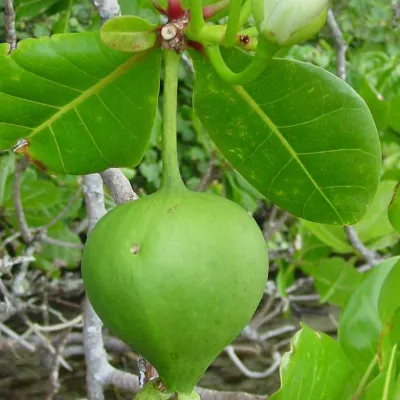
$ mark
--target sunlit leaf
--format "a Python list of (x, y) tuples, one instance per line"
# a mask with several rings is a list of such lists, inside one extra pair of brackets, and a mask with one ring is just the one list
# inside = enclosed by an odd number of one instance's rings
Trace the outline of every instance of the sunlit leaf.
[(370, 271), (368, 276), (355, 291), (347, 303), (340, 316), (338, 333), (339, 343), (349, 358), (356, 367), (355, 378), (360, 378), (368, 369), (373, 360), (377, 358), (377, 351), (378, 341), (383, 325), (380, 319), (378, 305), (383, 283), (391, 270), (394, 266), (399, 261), (399, 257), (394, 257), (384, 261)]
[(285, 353), (281, 366), (281, 388), (276, 394), (271, 397), (271, 400), (291, 400), (295, 399), (308, 400), (321, 400), (348, 399), (353, 392), (352, 376), (353, 372), (353, 367), (341, 349), (338, 343), (326, 334), (314, 331), (303, 324), (301, 331), (297, 332), (292, 340), (292, 347), (290, 352)]
[(160, 55), (159, 51), (145, 52), (133, 56), (109, 49), (101, 41), (98, 32), (91, 33), (56, 35), (51, 38), (29, 39), (20, 42), (17, 50), (7, 55), (8, 45), (0, 45), (0, 149), (9, 148), (20, 138), (24, 138), (30, 143), (25, 152), (43, 167), (53, 172), (73, 174), (81, 174), (101, 171), (111, 166), (130, 167), (139, 163), (150, 137), (157, 107), (160, 73)]
[[(352, 224), (361, 219), (372, 200), (378, 186), (381, 160), (379, 139), (371, 113), (362, 98), (349, 86), (333, 75), (313, 65), (287, 60), (275, 59), (260, 77), (246, 86), (231, 85), (221, 79), (201, 54), (192, 51), (196, 73), (196, 83), (194, 95), (194, 107), (205, 128), (219, 149), (237, 171), (270, 200), (295, 215), (305, 219), (323, 223), (338, 224)], [(231, 53), (236, 69), (244, 69), (249, 58), (240, 52)]]
[(308, 263), (301, 267), (304, 272), (313, 277), (315, 286), (318, 292), (321, 296), (321, 302), (328, 302), (343, 307), (354, 292), (357, 287), (361, 284), (363, 277), (354, 267), (343, 259), (341, 258), (336, 257), (328, 259), (322, 259), (312, 264)]

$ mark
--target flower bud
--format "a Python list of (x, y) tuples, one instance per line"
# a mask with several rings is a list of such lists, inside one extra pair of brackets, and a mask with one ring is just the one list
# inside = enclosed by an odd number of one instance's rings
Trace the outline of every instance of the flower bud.
[(325, 23), (328, 9), (329, 0), (252, 0), (252, 12), (259, 31), (268, 41), (283, 46), (292, 45), (309, 39), (322, 29)]

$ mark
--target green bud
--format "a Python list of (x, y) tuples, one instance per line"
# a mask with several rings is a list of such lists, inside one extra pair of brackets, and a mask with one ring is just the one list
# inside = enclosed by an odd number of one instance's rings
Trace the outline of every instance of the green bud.
[(325, 23), (328, 9), (329, 0), (252, 0), (252, 12), (259, 31), (268, 41), (283, 46), (292, 45), (309, 39), (322, 29)]

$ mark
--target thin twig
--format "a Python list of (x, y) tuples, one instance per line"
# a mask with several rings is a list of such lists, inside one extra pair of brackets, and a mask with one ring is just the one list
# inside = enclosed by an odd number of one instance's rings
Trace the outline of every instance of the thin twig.
[[(15, 295), (19, 296), (24, 294), (26, 290), (26, 288), (24, 284), (26, 276), (30, 262), (26, 261), (21, 264), (21, 266), (17, 274), (12, 283), (12, 288)], [(28, 246), (24, 255), (27, 259), (32, 259), (32, 257), (36, 250), (36, 244), (31, 244), (33, 245)]]
[[(40, 330), (38, 329), (36, 324), (32, 323), (25, 315), (24, 320), (24, 321), (31, 330), (38, 336), (42, 343), (45, 348), (47, 348), (52, 355), (56, 355), (57, 351), (56, 350), (48, 338), (42, 334)], [(69, 371), (72, 371), (72, 367), (60, 356), (60, 363), (63, 367)]]
[(24, 348), (31, 352), (33, 352), (37, 349), (32, 344), (28, 342), (23, 338), (15, 332), (9, 328), (1, 322), (0, 323), (0, 330), (4, 333), (9, 337), (14, 340)]
[(47, 398), (47, 400), (52, 400), (59, 391), (61, 386), (59, 380), (59, 371), (61, 362), (67, 342), (68, 338), (71, 328), (64, 333), (62, 338), (57, 347), (54, 357), (53, 365), (50, 374), (49, 378), (50, 388)]
[(353, 248), (364, 258), (367, 263), (371, 265), (377, 265), (380, 261), (380, 256), (375, 252), (370, 250), (363, 244), (359, 238), (355, 229), (351, 226), (344, 226), (345, 232), (348, 239)]
[(291, 332), (297, 329), (295, 326), (291, 325), (287, 325), (277, 328), (278, 329), (269, 330), (266, 332), (259, 335), (259, 340), (261, 341), (265, 341), (274, 337), (282, 335), (286, 333)]
[[(276, 222), (275, 218), (271, 218), (269, 219), (267, 228), (264, 234), (265, 241), (269, 241), (275, 234), (277, 232), (281, 230), (288, 219), (289, 219), (290, 215), (289, 213), (285, 211)], [(274, 212), (275, 209), (276, 211), (276, 206), (275, 206), (272, 212)], [(276, 216), (276, 212), (275, 210), (275, 214)]]
[(15, 20), (14, 4), (13, 0), (5, 0), (4, 6), (5, 12), (5, 28), (6, 42), (9, 43), (10, 47), (11, 50), (15, 50), (17, 41), (16, 39)]
[(100, 174), (102, 178), (104, 183), (110, 191), (115, 202), (118, 205), (125, 203), (129, 201), (137, 200), (138, 198), (137, 194), (133, 190), (129, 181), (120, 169), (110, 168)]
[(332, 10), (329, 10), (328, 13), (327, 22), (331, 30), (334, 39), (337, 52), (336, 59), (336, 69), (338, 77), (345, 81), (346, 79), (346, 54), (348, 47), (346, 42), (344, 39), (343, 34), (337, 22)]
[(0, 259), (0, 274), (3, 273), (7, 272), (15, 265), (27, 262), (31, 262), (35, 261), (35, 257), (31, 256), (19, 256), (12, 258), (7, 255)]
[(216, 158), (215, 154), (216, 153), (212, 152), (210, 157), (206, 171), (203, 176), (201, 180), (201, 181), (196, 188), (197, 191), (205, 191), (211, 183), (213, 178), (215, 168)]
[(273, 361), (272, 365), (266, 370), (261, 372), (257, 371), (253, 371), (247, 368), (240, 359), (237, 355), (233, 346), (229, 346), (225, 348), (225, 350), (231, 360), (238, 369), (247, 377), (255, 379), (260, 379), (265, 378), (273, 374), (279, 367), (282, 358), (279, 352), (276, 351), (272, 353)]
[(112, 18), (121, 15), (121, 12), (120, 7), (117, 0), (92, 0), (92, 2), (99, 14), (103, 23)]
[(16, 163), (14, 178), (13, 191), (13, 196), (16, 214), (20, 229), (23, 239), (27, 244), (31, 243), (32, 239), (32, 235), (28, 227), (25, 217), (22, 204), (20, 190), (22, 174), (26, 168), (26, 159), (19, 159)]
[(82, 249), (83, 247), (84, 246), (80, 243), (75, 243), (67, 242), (57, 239), (48, 236), (44, 236), (42, 240), (46, 243), (48, 244), (55, 245), (61, 247), (71, 248), (76, 249)]
[(77, 327), (82, 321), (82, 315), (78, 315), (78, 316), (71, 320), (67, 321), (63, 323), (45, 326), (40, 325), (36, 324), (35, 325), (37, 329), (43, 332), (53, 332), (63, 330), (69, 328)]

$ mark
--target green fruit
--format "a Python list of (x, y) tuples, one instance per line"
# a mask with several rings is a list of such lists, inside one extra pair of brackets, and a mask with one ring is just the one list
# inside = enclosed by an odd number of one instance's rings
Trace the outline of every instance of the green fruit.
[(168, 391), (190, 394), (203, 373), (220, 352), (239, 335), (251, 318), (261, 299), (267, 278), (268, 268), (268, 259), (265, 241), (258, 226), (245, 210), (234, 203), (213, 195), (196, 193), (185, 189), (176, 191), (161, 190), (150, 196), (120, 206), (102, 218), (89, 236), (83, 255), (82, 264), (83, 277), (88, 296), (95, 310), (108, 328), (154, 365)]

